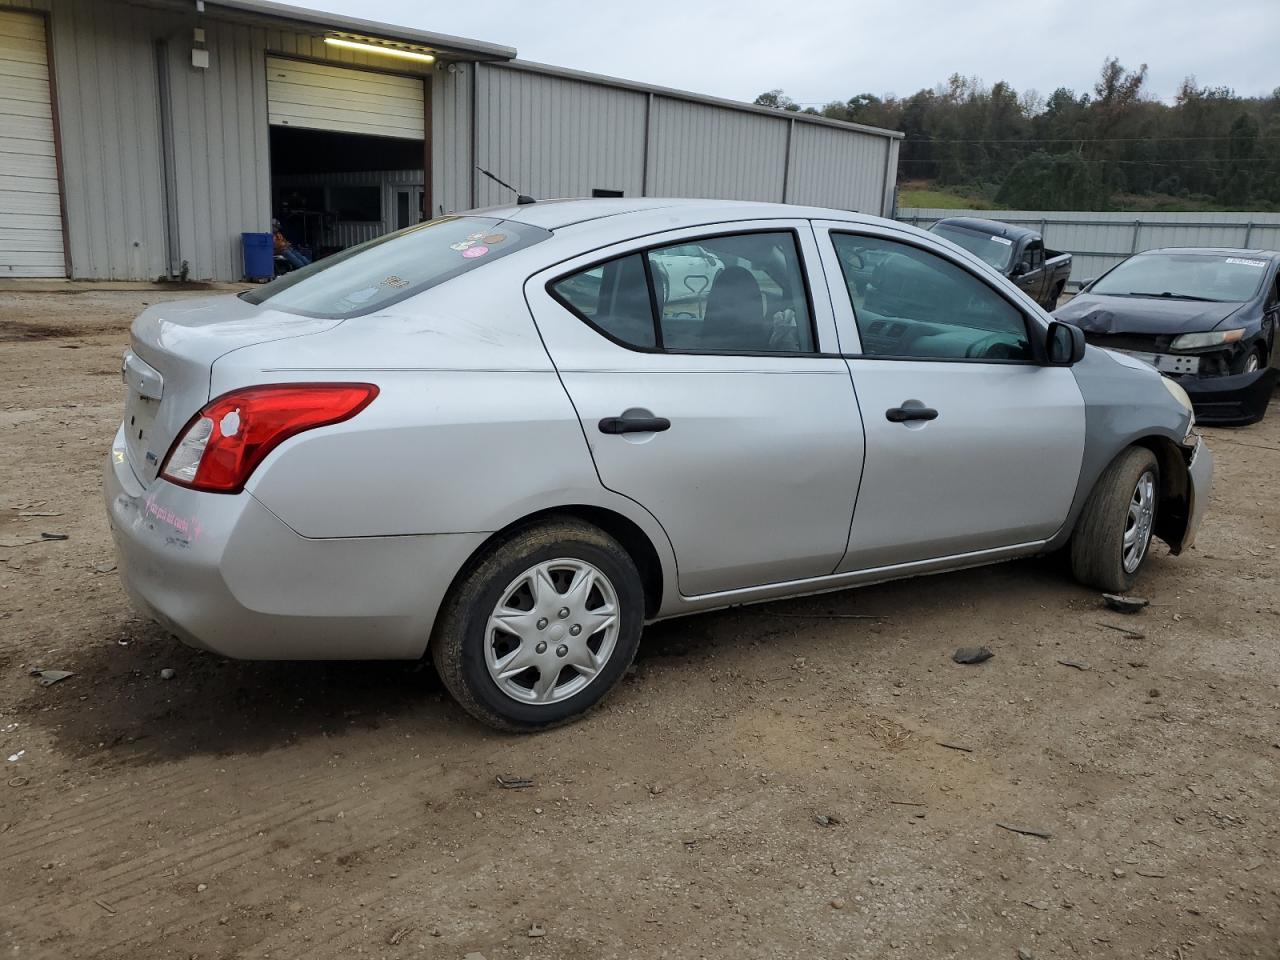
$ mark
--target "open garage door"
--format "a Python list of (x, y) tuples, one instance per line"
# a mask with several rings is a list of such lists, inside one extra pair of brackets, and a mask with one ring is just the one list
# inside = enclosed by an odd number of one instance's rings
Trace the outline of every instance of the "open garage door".
[(427, 78), (270, 56), (267, 60), (272, 216), (276, 228), (277, 274), (421, 221), (427, 213)]
[(423, 79), (269, 56), (267, 63), (269, 118), (270, 125), (415, 140), (425, 140), (425, 103)]
[(62, 277), (66, 274), (50, 80), (43, 17), (0, 10), (0, 277)]

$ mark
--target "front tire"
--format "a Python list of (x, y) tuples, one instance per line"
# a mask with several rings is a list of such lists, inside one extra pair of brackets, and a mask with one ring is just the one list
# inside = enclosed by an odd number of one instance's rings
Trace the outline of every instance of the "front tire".
[(1254, 348), (1233, 366), (1232, 373), (1254, 373), (1266, 368), (1266, 357), (1264, 348), (1260, 345)]
[(567, 517), (527, 527), (498, 543), (456, 583), (439, 614), (430, 644), (435, 665), (448, 691), (468, 713), (494, 728), (528, 733), (564, 723), (585, 713), (617, 684), (634, 658), (643, 625), (644, 597), (642, 582), (634, 561), (614, 539), (592, 525)]
[(1158, 507), (1160, 484), (1159, 467), (1155, 455), (1144, 447), (1130, 447), (1114, 460), (1103, 472), (1085, 504), (1076, 524), (1071, 543), (1071, 562), (1074, 576), (1081, 584), (1110, 592), (1122, 593), (1131, 589), (1147, 556)]

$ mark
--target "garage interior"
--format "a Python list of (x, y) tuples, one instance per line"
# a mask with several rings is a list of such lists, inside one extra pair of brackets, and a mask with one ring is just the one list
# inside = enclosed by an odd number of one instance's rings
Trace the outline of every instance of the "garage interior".
[(426, 81), (421, 77), (320, 64), (308, 61), (268, 57), (269, 145), (272, 217), (289, 243), (311, 261), (421, 221), (428, 207), (423, 198), (428, 158)]

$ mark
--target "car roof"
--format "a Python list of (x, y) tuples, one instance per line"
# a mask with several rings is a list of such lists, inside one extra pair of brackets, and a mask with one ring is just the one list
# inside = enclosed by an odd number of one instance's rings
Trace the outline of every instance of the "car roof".
[(944, 225), (953, 226), (977, 231), (1003, 237), (1012, 241), (1019, 241), (1028, 237), (1040, 235), (1035, 231), (1024, 227), (987, 219), (968, 217), (951, 217), (938, 220), (933, 226)]
[(567, 198), (539, 200), (529, 204), (512, 204), (467, 211), (467, 214), (505, 219), (553, 230), (613, 217), (621, 227), (627, 220), (649, 219), (651, 214), (664, 211), (679, 222), (671, 224), (675, 227), (688, 223), (760, 219), (832, 219), (854, 222), (883, 222), (881, 218), (844, 210), (770, 202), (689, 198)]
[(1141, 256), (1149, 254), (1182, 254), (1212, 256), (1229, 256), (1273, 259), (1280, 257), (1280, 253), (1271, 250), (1219, 247), (1166, 247), (1143, 251), (1135, 256)]

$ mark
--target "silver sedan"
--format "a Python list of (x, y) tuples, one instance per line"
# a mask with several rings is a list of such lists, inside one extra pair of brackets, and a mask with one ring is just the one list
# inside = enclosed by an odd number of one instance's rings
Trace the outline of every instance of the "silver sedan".
[(437, 219), (352, 249), (244, 294), (153, 306), (136, 319), (123, 365), (127, 407), (105, 471), (105, 496), (124, 582), (139, 607), (186, 642), (230, 657), (268, 659), (433, 658), (448, 689), (478, 719), (508, 729), (535, 730), (579, 715), (611, 690), (634, 657), (644, 623), (686, 613), (966, 567), (1068, 548), (1076, 578), (1097, 589), (1128, 590), (1157, 535), (1177, 553), (1190, 545), (1207, 501), (1212, 462), (1183, 391), (1143, 363), (1091, 346), (963, 249), (903, 224), (831, 210), (754, 203), (624, 199), (551, 201)]

